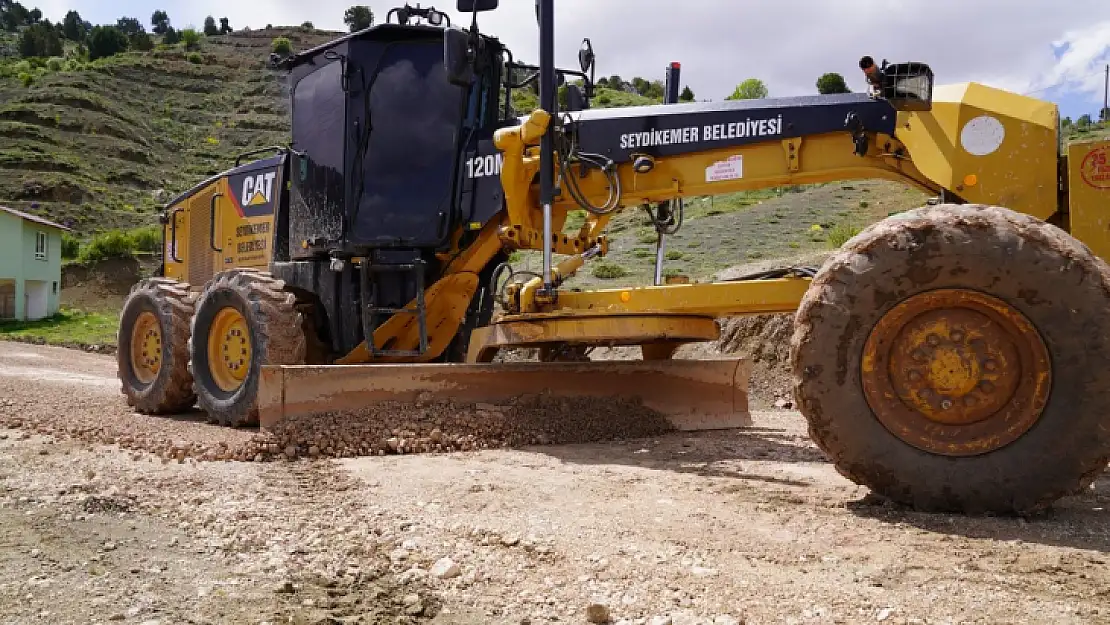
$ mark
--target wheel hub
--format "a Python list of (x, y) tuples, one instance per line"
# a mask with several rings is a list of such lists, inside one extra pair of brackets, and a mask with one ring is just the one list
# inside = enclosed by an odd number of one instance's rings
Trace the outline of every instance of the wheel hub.
[(220, 310), (216, 315), (212, 323), (208, 339), (208, 359), (209, 369), (216, 384), (225, 392), (231, 392), (238, 388), (246, 377), (249, 370), (252, 353), (248, 327), (245, 319), (236, 309), (228, 307)]
[(1047, 349), (1034, 327), (1022, 314), (1002, 301), (974, 291), (947, 289), (920, 294), (903, 301), (881, 319), (869, 336), (862, 365), (862, 381), (868, 403), (886, 428), (908, 443), (928, 451), (952, 456), (973, 455), (998, 449), (1016, 440), (1036, 422), (1046, 402), (1050, 385), (1050, 364)]
[(136, 378), (143, 384), (149, 384), (156, 379), (162, 363), (162, 339), (160, 326), (157, 317), (150, 311), (141, 312), (132, 327), (130, 346), (130, 353), (131, 367)]

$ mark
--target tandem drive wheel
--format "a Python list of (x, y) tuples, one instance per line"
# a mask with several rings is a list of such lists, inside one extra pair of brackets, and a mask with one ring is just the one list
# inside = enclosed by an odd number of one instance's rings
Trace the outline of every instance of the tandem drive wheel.
[(302, 324), (302, 314), (297, 310), (295, 294), (284, 291), (284, 283), (264, 272), (247, 270), (232, 270), (217, 275), (208, 283), (197, 302), (190, 341), (191, 368), (199, 405), (215, 420), (225, 425), (238, 426), (257, 424), (256, 398), (261, 368), (264, 364), (305, 364), (306, 340)]
[(911, 211), (875, 224), (848, 242), (819, 272), (798, 310), (791, 350), (796, 398), (816, 443), (830, 456), (841, 474), (885, 497), (924, 510), (975, 513), (1028, 513), (1049, 507), (1056, 499), (1085, 489), (1108, 465), (1110, 450), (1110, 269), (1082, 244), (1057, 227), (1005, 209), (976, 205), (943, 205)]
[(121, 312), (117, 341), (117, 363), (122, 392), (135, 410), (145, 414), (162, 414), (180, 412), (191, 408), (196, 400), (192, 386), (192, 377), (188, 369), (188, 343), (195, 296), (189, 292), (187, 285), (168, 278), (156, 277), (139, 282), (131, 290)]

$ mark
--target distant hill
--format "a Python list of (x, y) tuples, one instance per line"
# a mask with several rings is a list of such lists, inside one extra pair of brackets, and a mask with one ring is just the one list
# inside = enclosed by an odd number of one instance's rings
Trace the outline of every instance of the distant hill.
[(243, 150), (288, 142), (287, 100), (280, 73), (266, 68), (273, 38), (286, 36), (296, 49), (307, 49), (343, 34), (297, 28), (273, 28), (204, 38), (198, 51), (187, 53), (182, 46), (160, 46), (149, 52), (130, 52), (91, 62), (56, 59), (37, 69), (26, 60), (0, 59), (0, 202), (58, 220), (86, 234), (113, 228), (126, 228), (152, 223), (164, 201), (228, 166)]

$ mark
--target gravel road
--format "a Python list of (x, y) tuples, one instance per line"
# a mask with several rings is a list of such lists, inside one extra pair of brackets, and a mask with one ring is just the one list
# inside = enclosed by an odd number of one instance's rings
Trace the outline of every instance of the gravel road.
[(239, 449), (259, 435), (210, 425), (196, 415), (158, 419), (131, 414), (118, 392), (113, 358), (63, 349), (0, 342), (0, 623), (396, 623), (505, 624), (602, 621), (659, 625), (757, 623), (1110, 623), (1110, 475), (1036, 519), (974, 518), (921, 514), (881, 503), (839, 476), (807, 438), (801, 416), (789, 411), (758, 412), (755, 426), (745, 431), (651, 436), (598, 443), (365, 457), (256, 462), (209, 461), (177, 450)]

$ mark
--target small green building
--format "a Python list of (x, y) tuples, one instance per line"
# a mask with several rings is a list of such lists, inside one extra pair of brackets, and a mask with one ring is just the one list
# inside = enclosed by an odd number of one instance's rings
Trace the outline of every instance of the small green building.
[(50, 316), (58, 312), (59, 292), (61, 285), (61, 237), (69, 228), (34, 215), (0, 205), (0, 319), (35, 320)]

